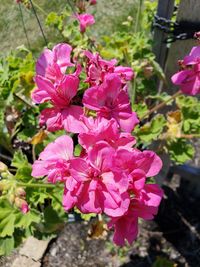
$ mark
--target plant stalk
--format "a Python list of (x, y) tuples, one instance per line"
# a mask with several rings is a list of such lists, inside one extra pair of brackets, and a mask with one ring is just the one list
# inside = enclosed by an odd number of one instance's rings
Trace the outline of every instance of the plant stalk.
[(180, 90), (177, 92), (168, 99), (165, 101), (157, 105), (151, 109), (139, 119), (142, 120), (145, 118), (145, 117), (150, 115), (156, 111), (157, 111), (163, 107), (172, 100), (174, 99), (181, 94), (181, 90)]
[(54, 189), (56, 187), (63, 188), (63, 186), (59, 185), (52, 184), (42, 183), (27, 183), (17, 182), (17, 186), (29, 188), (45, 188)]

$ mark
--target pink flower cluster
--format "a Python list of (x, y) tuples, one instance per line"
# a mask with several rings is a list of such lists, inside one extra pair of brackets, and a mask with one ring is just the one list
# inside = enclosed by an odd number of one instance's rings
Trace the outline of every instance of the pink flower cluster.
[[(49, 102), (52, 106), (43, 110), (40, 116), (40, 125), (46, 124), (48, 131), (54, 131), (62, 128), (71, 133), (78, 133), (78, 142), (82, 149), (79, 157), (74, 156), (74, 146), (72, 138), (67, 135), (61, 136), (47, 146), (33, 165), (32, 177), (39, 177), (47, 176), (48, 182), (55, 183), (59, 182), (64, 184), (63, 207), (67, 212), (75, 206), (83, 213), (106, 214), (110, 219), (107, 227), (115, 229), (114, 242), (119, 245), (123, 245), (126, 239), (130, 244), (137, 237), (138, 229), (138, 219), (142, 218), (146, 220), (152, 219), (157, 212), (163, 193), (161, 189), (155, 184), (147, 184), (148, 178), (157, 175), (163, 165), (160, 159), (153, 151), (141, 151), (133, 147), (137, 140), (130, 134), (138, 122), (136, 113), (132, 111), (127, 88), (127, 82), (133, 78), (134, 74), (132, 69), (128, 67), (116, 66), (116, 60), (107, 61), (101, 58), (99, 54), (93, 54), (89, 51), (85, 51), (86, 64), (84, 69), (77, 65), (76, 71), (70, 74), (66, 74), (69, 68), (75, 67), (70, 58), (72, 48), (66, 44), (59, 44), (51, 50), (46, 49), (38, 60), (36, 67), (36, 75), (35, 80), (37, 87), (32, 94), (33, 101), (37, 103)], [(82, 106), (74, 103), (79, 87), (79, 74), (84, 71), (87, 77), (85, 81), (89, 88), (85, 90), (82, 100)]]
[(76, 17), (79, 23), (80, 28), (80, 32), (83, 33), (85, 32), (87, 27), (93, 25), (95, 23), (95, 19), (94, 19), (93, 15), (85, 13), (86, 14), (76, 14)]
[(185, 57), (180, 63), (181, 70), (177, 73), (172, 76), (172, 81), (175, 85), (179, 85), (182, 92), (189, 95), (195, 95), (200, 94), (200, 46), (195, 46), (197, 47), (193, 47), (189, 55), (185, 56)]

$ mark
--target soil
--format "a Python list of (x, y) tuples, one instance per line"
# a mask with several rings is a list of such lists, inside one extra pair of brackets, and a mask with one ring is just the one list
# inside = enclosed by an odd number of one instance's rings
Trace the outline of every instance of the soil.
[(112, 244), (112, 235), (107, 236), (106, 240), (99, 239), (97, 240), (88, 240), (88, 231), (90, 225), (83, 222), (75, 223), (66, 225), (64, 229), (59, 235), (56, 240), (53, 240), (49, 246), (47, 253), (43, 256), (42, 267), (101, 267), (105, 266), (112, 267), (156, 267), (155, 262), (158, 257), (167, 259), (172, 261), (173, 265), (158, 265), (162, 267), (174, 266), (179, 267), (200, 267), (200, 218), (199, 199), (193, 197), (191, 191), (187, 191), (188, 186), (187, 181), (181, 180), (179, 176), (174, 176), (171, 181), (167, 180), (163, 186), (165, 196), (163, 200), (158, 214), (154, 221), (140, 223), (140, 233), (138, 238), (132, 246), (119, 249)]

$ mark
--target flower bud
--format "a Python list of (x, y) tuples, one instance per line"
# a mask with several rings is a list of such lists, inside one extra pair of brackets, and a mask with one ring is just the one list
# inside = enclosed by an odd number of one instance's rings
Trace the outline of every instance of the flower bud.
[(94, 5), (98, 3), (97, 2), (96, 0), (90, 0), (90, 5)]
[(0, 173), (5, 172), (9, 169), (8, 168), (3, 162), (0, 162)]
[(0, 172), (0, 176), (5, 179), (9, 177), (9, 173), (6, 171), (2, 172)]
[(29, 212), (29, 207), (27, 202), (26, 201), (22, 203), (21, 210), (22, 213), (25, 214)]
[(26, 195), (26, 193), (24, 189), (20, 187), (19, 187), (15, 190), (15, 195), (18, 197), (22, 197), (23, 199)]
[(15, 201), (15, 195), (13, 194), (9, 194), (8, 196), (8, 200), (11, 205), (13, 205)]
[(28, 204), (25, 200), (18, 197), (15, 198), (15, 203), (16, 207), (20, 209), (22, 213), (26, 214), (29, 210)]

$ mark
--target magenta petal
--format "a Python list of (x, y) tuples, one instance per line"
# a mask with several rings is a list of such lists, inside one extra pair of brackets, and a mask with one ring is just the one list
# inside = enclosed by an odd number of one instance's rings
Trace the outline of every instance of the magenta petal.
[(84, 128), (84, 124), (83, 123), (80, 119), (80, 118), (83, 114), (83, 108), (79, 106), (72, 105), (62, 111), (62, 117), (64, 128), (65, 130), (69, 132), (76, 133), (82, 132)]
[(188, 77), (189, 76), (193, 73), (192, 72), (191, 70), (182, 70), (184, 71), (180, 71), (175, 74), (171, 77), (172, 82), (177, 85), (181, 85)]
[(72, 49), (72, 47), (70, 45), (63, 43), (61, 43), (57, 45), (53, 48), (54, 62), (55, 62), (60, 66), (63, 73), (66, 71), (66, 67), (69, 66), (74, 66), (73, 62), (72, 64), (71, 61), (70, 57)]
[(84, 159), (80, 158), (75, 158), (70, 161), (70, 173), (73, 178), (77, 181), (79, 182), (83, 182), (89, 180), (88, 174), (89, 172), (89, 168), (87, 163)]
[(73, 156), (73, 141), (71, 137), (66, 135), (58, 137), (54, 142), (48, 144), (44, 150), (44, 151), (40, 153), (40, 155), (39, 159), (45, 160), (60, 159), (68, 160), (72, 158)]
[(62, 99), (66, 99), (66, 103), (69, 103), (74, 96), (76, 95), (79, 85), (79, 81), (78, 77), (77, 77), (73, 75), (65, 75), (64, 79), (62, 81), (58, 87), (58, 89), (57, 90), (59, 95)]
[(48, 173), (48, 169), (46, 167), (46, 163), (42, 161), (38, 160), (36, 160), (32, 166), (32, 171), (31, 175), (34, 177), (38, 178), (39, 177), (46, 176)]
[(47, 108), (43, 110), (42, 111), (40, 115), (40, 121), (39, 121), (41, 126), (46, 125), (48, 131), (52, 132), (63, 129), (63, 124), (61, 110), (57, 108)]
[(51, 98), (46, 90), (42, 90), (38, 88), (37, 88), (33, 90), (31, 94), (31, 97), (34, 102), (38, 104), (41, 103), (43, 103), (51, 99)]
[(163, 164), (162, 165), (162, 161), (158, 155), (152, 151), (145, 150), (147, 151), (143, 151), (143, 155), (144, 157), (141, 161), (138, 166), (145, 172), (146, 172), (146, 176), (149, 177), (157, 175), (161, 169)]
[(45, 49), (43, 53), (41, 55), (37, 61), (36, 66), (36, 74), (41, 76), (45, 77), (47, 67), (51, 64), (53, 63), (53, 54), (51, 50), (47, 49)]
[(135, 112), (131, 112), (122, 111), (118, 112), (115, 112), (115, 117), (118, 122), (120, 126), (123, 131), (128, 132), (130, 133), (139, 122), (137, 115)]

